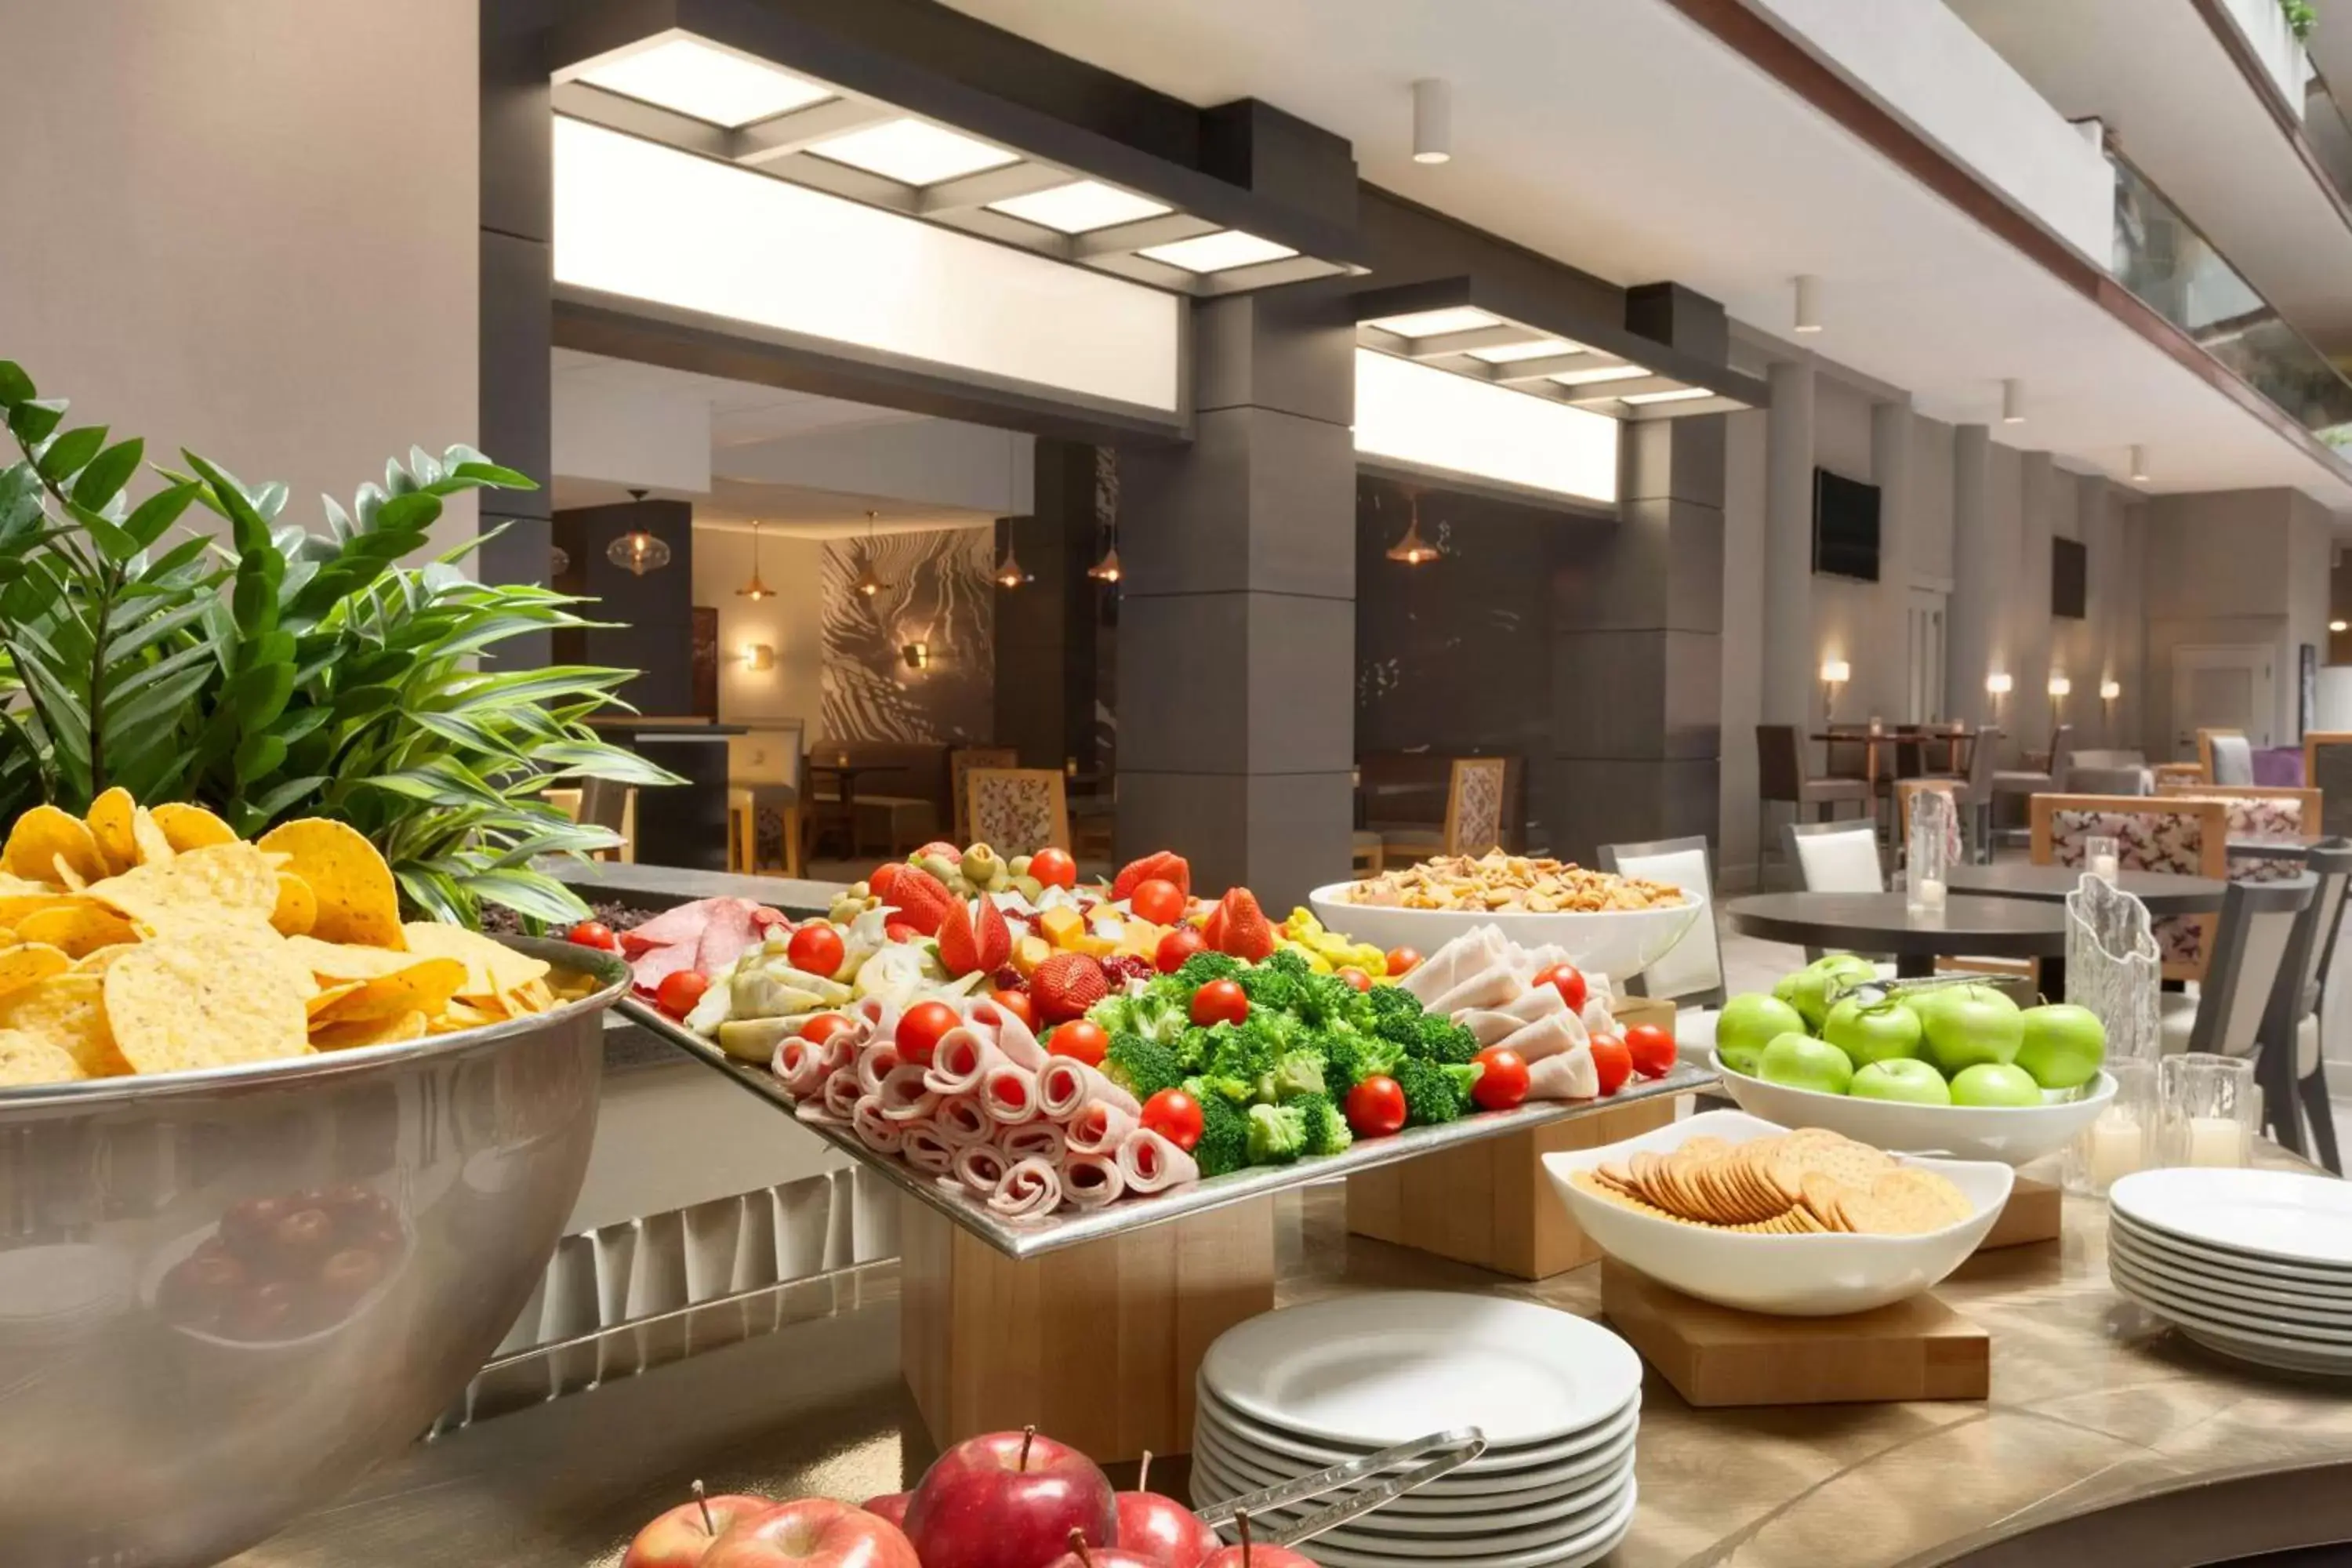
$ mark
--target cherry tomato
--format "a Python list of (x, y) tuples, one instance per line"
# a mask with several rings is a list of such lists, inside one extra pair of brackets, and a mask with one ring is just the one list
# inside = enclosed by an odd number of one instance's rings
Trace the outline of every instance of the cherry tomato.
[(1600, 1096), (1612, 1096), (1630, 1078), (1633, 1068), (1633, 1059), (1624, 1042), (1614, 1035), (1601, 1034), (1591, 1037), (1591, 1049), (1598, 1072)]
[(1194, 1025), (1205, 1027), (1223, 1022), (1240, 1024), (1249, 1016), (1249, 1002), (1241, 986), (1231, 979), (1219, 979), (1202, 986), (1191, 1002), (1190, 1016)]
[(1408, 1110), (1402, 1087), (1391, 1078), (1377, 1075), (1361, 1079), (1349, 1093), (1344, 1109), (1349, 1126), (1358, 1137), (1371, 1138), (1394, 1134), (1403, 1127)]
[(1033, 1003), (1027, 992), (1000, 989), (991, 992), (992, 1000), (999, 1008), (1019, 1019), (1034, 1032), (1037, 1022)]
[(1390, 978), (1401, 977), (1422, 963), (1422, 955), (1411, 946), (1401, 946), (1390, 950), (1385, 956), (1385, 972)]
[(609, 952), (620, 952), (620, 940), (609, 926), (598, 921), (589, 921), (577, 923), (567, 932), (567, 940), (575, 944)]
[(1530, 1078), (1527, 1063), (1518, 1052), (1496, 1045), (1481, 1050), (1474, 1059), (1483, 1069), (1472, 1089), (1473, 1102), (1485, 1110), (1504, 1110), (1515, 1108), (1526, 1100)]
[(1034, 853), (1030, 862), (1029, 874), (1045, 887), (1055, 887), (1066, 889), (1075, 888), (1078, 872), (1074, 858), (1066, 850), (1050, 847)]
[(829, 980), (840, 970), (845, 961), (845, 947), (840, 933), (827, 921), (813, 921), (793, 932), (786, 952), (792, 967)]
[(1190, 957), (1204, 949), (1205, 940), (1199, 929), (1190, 926), (1181, 926), (1164, 934), (1155, 950), (1154, 963), (1159, 973), (1174, 973)]
[(823, 1013), (810, 1018), (803, 1023), (800, 1031), (800, 1037), (813, 1044), (821, 1045), (842, 1030), (851, 1026), (851, 1020), (844, 1015), (837, 1013)]
[(1107, 1053), (1108, 1042), (1107, 1032), (1099, 1026), (1087, 1019), (1079, 1018), (1062, 1023), (1053, 1029), (1045, 1043), (1049, 1054), (1073, 1058), (1091, 1067), (1099, 1065)]
[(1372, 984), (1371, 977), (1361, 968), (1350, 965), (1339, 968), (1337, 972), (1337, 976), (1360, 993), (1369, 992)]
[(684, 1018), (694, 1007), (709, 986), (709, 977), (698, 971), (680, 970), (667, 976), (659, 983), (656, 994), (656, 1005), (664, 1012), (677, 1018)]
[(1185, 911), (1187, 900), (1181, 890), (1172, 882), (1160, 879), (1147, 879), (1137, 885), (1129, 898), (1129, 907), (1138, 917), (1156, 924), (1170, 924), (1180, 919)]
[(924, 1001), (910, 1007), (900, 1016), (894, 1039), (900, 1062), (929, 1066), (939, 1039), (961, 1023), (956, 1010), (938, 1001)]
[(1196, 1147), (1203, 1131), (1203, 1111), (1195, 1099), (1181, 1089), (1165, 1089), (1154, 1094), (1142, 1107), (1140, 1127), (1159, 1133), (1188, 1152)]
[(1556, 986), (1571, 1011), (1581, 1011), (1588, 996), (1588, 985), (1580, 972), (1571, 965), (1564, 963), (1556, 964), (1538, 973), (1532, 983), (1538, 986), (1549, 984)]
[(1653, 1079), (1663, 1077), (1675, 1067), (1677, 1058), (1675, 1039), (1671, 1031), (1654, 1024), (1641, 1024), (1626, 1030), (1622, 1037), (1633, 1068), (1643, 1077)]

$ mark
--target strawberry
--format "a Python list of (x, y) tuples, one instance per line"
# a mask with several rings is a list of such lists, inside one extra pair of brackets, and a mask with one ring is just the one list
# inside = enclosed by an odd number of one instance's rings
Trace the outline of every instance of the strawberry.
[(1254, 963), (1264, 960), (1273, 952), (1277, 943), (1276, 931), (1247, 888), (1231, 888), (1204, 925), (1203, 936), (1213, 949)]
[(889, 862), (877, 867), (867, 880), (872, 894), (887, 902), (890, 899), (892, 888), (898, 878), (908, 868), (904, 863)]
[(1108, 982), (1101, 966), (1092, 956), (1078, 952), (1062, 952), (1050, 956), (1038, 964), (1028, 981), (1031, 998), (1041, 1025), (1076, 1019), (1108, 994)]
[(943, 883), (919, 868), (907, 867), (894, 879), (888, 902), (896, 907), (903, 922), (925, 935), (937, 935), (948, 909), (957, 901)]
[(975, 901), (974, 925), (979, 954), (978, 969), (992, 972), (1006, 965), (1011, 956), (1013, 933), (1001, 910), (991, 897), (984, 895)]
[(1005, 963), (1011, 952), (1011, 935), (1002, 913), (992, 900), (983, 896), (968, 910), (961, 902), (951, 901), (944, 910), (938, 932), (940, 958), (951, 978), (982, 971), (992, 972)]
[(1169, 881), (1188, 896), (1190, 892), (1190, 867), (1185, 858), (1162, 850), (1130, 862), (1119, 871), (1113, 882), (1110, 897), (1114, 902), (1129, 898), (1138, 885), (1146, 880), (1155, 879)]

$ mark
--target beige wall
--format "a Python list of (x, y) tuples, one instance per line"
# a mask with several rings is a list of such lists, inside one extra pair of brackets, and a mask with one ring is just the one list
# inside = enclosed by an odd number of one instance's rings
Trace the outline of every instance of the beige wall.
[[(474, 439), (477, 415), (478, 88), (476, 0), (236, 0), (231, 5), (147, 0), (28, 4), (0, 6), (0, 50), (8, 80), (0, 103), (0, 211), (9, 215), (0, 251), (0, 356), (20, 361), (47, 395), (71, 397), (74, 418), (146, 437), (151, 458), (193, 447), (251, 482), (278, 478), (293, 490), (286, 518), (318, 527), (320, 490), (345, 499), (394, 453)], [(444, 519), (445, 539), (472, 533), (471, 502)]]
[(2260, 645), (2273, 652), (2272, 742), (2289, 745), (2296, 739), (2297, 649), (2305, 642), (2325, 648), (2331, 541), (2328, 515), (2315, 502), (2294, 490), (2267, 489), (2163, 497), (2149, 502), (2146, 581), (2148, 662), (2145, 737), (2152, 754), (2185, 756), (2170, 700), (2174, 649), (2189, 645)]
[[(752, 574), (752, 540), (749, 532), (702, 527), (694, 533), (694, 604), (718, 607), (719, 619), (719, 718), (730, 722), (800, 717), (810, 738), (818, 734), (822, 696), (823, 655), (822, 541), (766, 534), (760, 542), (759, 564), (762, 582), (777, 591), (774, 597), (752, 602), (736, 594)], [(774, 666), (766, 671), (753, 670), (743, 657), (746, 647), (762, 642), (775, 649)]]

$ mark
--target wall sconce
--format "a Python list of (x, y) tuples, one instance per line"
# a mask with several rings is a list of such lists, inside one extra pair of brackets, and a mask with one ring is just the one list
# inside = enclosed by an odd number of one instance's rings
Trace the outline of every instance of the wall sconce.
[(1850, 679), (1850, 667), (1846, 660), (1836, 658), (1823, 660), (1820, 669), (1820, 679), (1823, 688), (1825, 721), (1832, 716), (1839, 689)]
[(2352, 623), (2347, 623), (2344, 618), (2331, 619), (2327, 626), (2331, 634), (2341, 634), (2352, 626)]
[(904, 644), (900, 651), (903, 661), (908, 668), (919, 670), (926, 668), (930, 661), (931, 654), (927, 643), (922, 641), (913, 641)]
[(2105, 717), (2110, 726), (2113, 721), (2115, 706), (2122, 693), (2122, 688), (2118, 680), (2109, 678), (2103, 680), (2099, 688), (2099, 696), (2105, 712)]
[(747, 646), (742, 652), (742, 660), (749, 668), (755, 671), (767, 671), (773, 668), (775, 660), (774, 649), (771, 644), (754, 643)]
[(1991, 700), (1991, 707), (1994, 716), (1998, 719), (2002, 704), (2002, 700), (2012, 690), (2012, 678), (2005, 672), (1997, 672), (1987, 675), (1985, 689)]
[(2053, 673), (2048, 679), (2046, 690), (2051, 700), (2053, 720), (2063, 714), (2063, 700), (2071, 692), (2071, 679), (2064, 675)]

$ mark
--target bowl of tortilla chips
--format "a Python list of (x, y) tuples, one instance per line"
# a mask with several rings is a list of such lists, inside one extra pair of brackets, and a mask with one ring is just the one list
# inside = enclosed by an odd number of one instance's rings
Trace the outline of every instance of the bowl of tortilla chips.
[[(578, 1194), (593, 1134), (603, 1065), (603, 1014), (628, 982), (620, 960), (560, 942), (491, 937), (402, 916), (392, 871), (362, 834), (324, 818), (285, 823), (249, 842), (194, 805), (142, 806), (110, 790), (82, 816), (45, 805), (20, 816), (0, 847), (0, 1178), (15, 1223), (0, 1229), (0, 1510), (24, 1559), (214, 1563), (332, 1497), (376, 1460), (405, 1447), (466, 1385), (512, 1324), (542, 1273)], [(110, 1477), (106, 1508), (87, 1501), (92, 1474)]]

